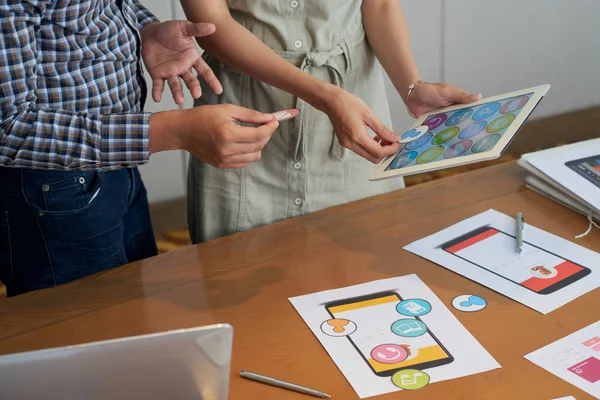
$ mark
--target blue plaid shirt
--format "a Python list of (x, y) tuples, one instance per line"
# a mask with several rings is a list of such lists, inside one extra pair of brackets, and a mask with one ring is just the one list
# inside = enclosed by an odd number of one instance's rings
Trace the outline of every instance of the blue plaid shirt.
[(150, 114), (142, 112), (146, 89), (140, 55), (141, 43), (139, 31), (147, 24), (157, 19), (136, 0), (0, 0), (0, 166), (42, 169), (112, 169), (141, 164), (148, 161)]

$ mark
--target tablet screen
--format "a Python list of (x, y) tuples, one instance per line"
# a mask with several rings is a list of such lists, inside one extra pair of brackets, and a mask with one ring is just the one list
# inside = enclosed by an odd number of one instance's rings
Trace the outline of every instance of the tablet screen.
[(428, 132), (419, 138), (404, 145), (386, 169), (386, 171), (397, 169), (481, 153), (491, 150), (499, 141), (521, 111), (531, 99), (533, 92), (529, 94), (508, 98), (471, 107), (467, 106), (463, 108), (450, 112), (431, 115), (422, 123), (430, 128)]

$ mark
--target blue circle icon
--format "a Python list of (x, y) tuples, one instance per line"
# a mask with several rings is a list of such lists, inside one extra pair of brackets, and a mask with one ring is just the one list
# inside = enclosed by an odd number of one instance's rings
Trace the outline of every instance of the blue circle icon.
[(421, 131), (420, 131), (415, 128), (412, 129), (405, 133), (401, 136), (401, 140), (406, 140), (410, 139), (414, 137), (418, 137), (421, 133)]
[(397, 155), (392, 162), (389, 168), (392, 169), (397, 169), (402, 168), (406, 166), (415, 160), (418, 154), (417, 152), (411, 151), (413, 152), (409, 152)]
[(478, 121), (480, 122), (475, 122), (469, 125), (465, 128), (459, 133), (459, 138), (464, 139), (470, 139), (470, 138), (475, 136), (486, 128), (487, 124), (485, 121)]
[(485, 299), (479, 296), (466, 294), (468, 295), (461, 295), (454, 298), (452, 302), (453, 307), (460, 311), (467, 312), (474, 312), (479, 311), (483, 309), (488, 305)]
[(427, 332), (427, 326), (422, 321), (414, 319), (407, 319), (398, 320), (392, 324), (391, 329), (393, 333), (399, 336), (406, 337), (417, 337), (422, 335)]
[(432, 140), (433, 136), (430, 132), (413, 141), (406, 144), (406, 149), (409, 150), (415, 150), (423, 146)]
[(427, 314), (431, 311), (431, 307), (430, 303), (425, 300), (421, 299), (407, 299), (397, 304), (396, 308), (397, 312), (403, 315), (408, 316), (415, 317), (422, 316)]
[(472, 119), (476, 121), (481, 121), (486, 119), (492, 116), (497, 112), (499, 111), (501, 107), (500, 103), (494, 102), (496, 103), (491, 103), (481, 106), (473, 115)]
[(471, 116), (473, 112), (472, 108), (464, 108), (466, 109), (462, 109), (458, 110), (451, 115), (446, 122), (447, 127), (448, 126), (455, 126), (460, 124), (466, 120)]

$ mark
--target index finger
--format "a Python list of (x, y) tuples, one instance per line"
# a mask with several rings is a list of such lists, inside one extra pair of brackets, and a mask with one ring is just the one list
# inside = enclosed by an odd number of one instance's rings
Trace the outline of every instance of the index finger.
[(223, 91), (223, 87), (211, 68), (208, 66), (204, 60), (200, 58), (195, 62), (193, 66), (194, 68), (202, 78), (209, 86), (215, 94), (220, 95)]
[(389, 145), (383, 145), (371, 139), (366, 133), (356, 142), (360, 146), (373, 157), (380, 161), (384, 158), (391, 155), (396, 153), (399, 151), (400, 145), (396, 142)]
[(274, 119), (267, 123), (256, 127), (238, 127), (236, 131), (240, 134), (236, 140), (237, 143), (254, 143), (259, 142), (273, 135), (275, 131), (279, 126), (279, 122)]
[(386, 141), (391, 143), (398, 142), (401, 138), (395, 134), (376, 118), (377, 117), (372, 116), (371, 118), (365, 118), (365, 122), (369, 128), (371, 128), (377, 136)]

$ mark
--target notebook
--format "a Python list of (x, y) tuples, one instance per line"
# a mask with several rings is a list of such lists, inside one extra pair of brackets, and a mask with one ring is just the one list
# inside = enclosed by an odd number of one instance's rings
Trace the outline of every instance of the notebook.
[(600, 138), (585, 141), (522, 155), (518, 163), (531, 174), (526, 180), (527, 187), (573, 210), (600, 222)]

